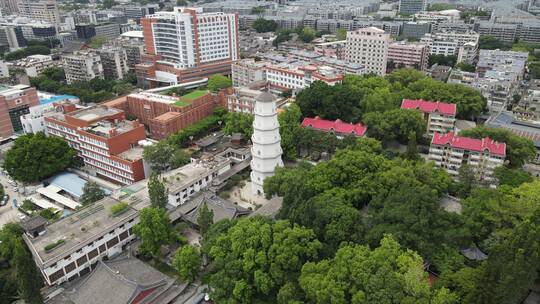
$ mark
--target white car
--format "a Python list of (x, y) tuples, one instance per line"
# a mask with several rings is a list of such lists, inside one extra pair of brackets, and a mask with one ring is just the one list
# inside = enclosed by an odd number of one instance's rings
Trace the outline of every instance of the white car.
[(18, 192), (18, 187), (16, 187), (12, 190), (15, 192)]
[(24, 220), (26, 217), (26, 215), (22, 213), (19, 213), (17, 214), (20, 220)]

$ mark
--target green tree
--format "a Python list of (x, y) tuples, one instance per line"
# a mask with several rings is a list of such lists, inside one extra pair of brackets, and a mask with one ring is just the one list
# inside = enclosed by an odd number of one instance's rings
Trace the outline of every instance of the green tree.
[(511, 169), (504, 166), (501, 166), (494, 169), (494, 174), (497, 179), (499, 186), (506, 185), (512, 187), (518, 187), (522, 184), (532, 182), (534, 179), (532, 175), (528, 172), (521, 169)]
[(159, 175), (154, 172), (150, 177), (148, 181), (148, 193), (150, 200), (151, 206), (155, 208), (165, 208), (168, 202), (168, 190), (165, 186), (165, 180), (161, 179)]
[(134, 233), (140, 238), (141, 242), (139, 249), (141, 254), (150, 257), (155, 257), (159, 254), (160, 246), (171, 243), (174, 237), (171, 222), (164, 208), (151, 208), (146, 208), (142, 209), (139, 216), (141, 221), (133, 227)]
[(112, 87), (112, 91), (117, 95), (119, 96), (121, 95), (125, 95), (132, 92), (135, 88), (131, 83), (123, 82), (116, 84)]
[(201, 267), (201, 258), (197, 249), (193, 246), (185, 245), (178, 249), (175, 254), (173, 262), (174, 267), (178, 272), (180, 279), (186, 282), (193, 282), (195, 279)]
[(7, 152), (4, 158), (3, 168), (15, 179), (22, 182), (36, 182), (44, 179), (64, 170), (73, 164), (77, 152), (67, 144), (63, 139), (53, 136), (48, 137), (42, 132), (24, 135), (16, 139), (12, 147)]
[(288, 221), (278, 221), (273, 223), (270, 219), (259, 217), (241, 219), (224, 234), (220, 234), (210, 250), (210, 256), (212, 260), (209, 286), (211, 287), (213, 299), (221, 303), (254, 303), (262, 299), (274, 303), (277, 296), (281, 289), (298, 278), (302, 266), (306, 261), (317, 257), (317, 253), (320, 248), (320, 243), (316, 240), (312, 231), (295, 225), (291, 225)]
[(382, 238), (385, 233), (390, 233), (405, 247), (419, 252), (423, 257), (428, 258), (435, 267), (441, 269), (447, 267), (447, 261), (437, 259), (444, 253), (445, 247), (455, 248), (459, 241), (467, 236), (467, 231), (461, 228), (462, 224), (458, 216), (447, 212), (440, 208), (439, 199), (427, 185), (415, 186), (416, 182), (402, 180), (399, 186), (389, 190), (387, 195), (381, 194), (369, 203), (369, 214), (367, 240), (374, 245)]
[[(95, 36), (90, 39), (89, 47), (94, 49), (98, 49), (102, 47), (105, 43), (107, 40), (107, 38), (103, 36)], [(103, 0), (106, 1), (112, 1), (110, 0)]]
[(478, 182), (475, 173), (474, 168), (467, 164), (462, 164), (458, 170), (458, 181), (455, 186), (456, 188), (455, 192), (458, 197), (465, 198), (469, 196), (474, 188), (478, 185)]
[(62, 67), (50, 67), (45, 69), (41, 72), (41, 75), (45, 76), (51, 80), (58, 82), (62, 82), (65, 81), (65, 73)]
[(176, 149), (174, 153), (171, 156), (169, 160), (169, 164), (171, 168), (171, 169), (175, 169), (185, 165), (189, 163), (190, 161), (190, 155), (183, 150), (181, 149)]
[(313, 28), (306, 26), (305, 25), (299, 35), (299, 37), (303, 42), (308, 43), (312, 41), (316, 36), (316, 32)]
[(340, 29), (342, 28), (338, 29), (337, 28), (335, 35), (336, 35), (336, 39), (340, 41), (345, 40), (346, 40), (347, 32), (347, 30), (345, 29)]
[(83, 188), (83, 192), (80, 198), (80, 202), (84, 205), (86, 205), (91, 204), (100, 200), (104, 198), (105, 196), (105, 192), (97, 183), (92, 181), (87, 181), (89, 182), (86, 182)]
[(387, 142), (393, 140), (397, 140), (402, 143), (408, 143), (410, 134), (424, 135), (426, 128), (426, 123), (419, 112), (415, 111), (399, 109), (396, 109), (384, 112), (375, 112), (367, 113), (363, 118), (363, 122), (368, 128), (368, 134), (372, 137)]
[(537, 210), (531, 217), (520, 224), (513, 230), (509, 237), (495, 247), (489, 256), (487, 261), (481, 268), (480, 273), (477, 278), (476, 287), (465, 299), (467, 303), (498, 303), (505, 304), (518, 303), (523, 300), (533, 285), (538, 276), (538, 272), (540, 269), (540, 211)]
[(303, 266), (300, 278), (300, 285), (306, 294), (306, 298), (312, 303), (405, 303), (436, 303), (432, 300), (437, 299), (438, 303), (458, 303), (456, 295), (445, 290), (430, 290), (427, 273), (423, 270), (423, 259), (413, 251), (402, 249), (397, 241), (387, 235), (380, 241), (380, 246), (372, 250), (366, 246), (349, 244), (340, 248), (333, 259), (321, 261), (317, 263), (309, 262)]
[(518, 136), (505, 129), (497, 128), (492, 128), (485, 126), (478, 126), (478, 127), (460, 132), (460, 136), (463, 136), (481, 139), (482, 138), (488, 137), (500, 143), (506, 143), (506, 158), (509, 162), (509, 166), (512, 168), (519, 168), (528, 161), (534, 158), (536, 151), (534, 144), (530, 139)]
[(214, 214), (213, 210), (209, 209), (207, 204), (208, 203), (204, 202), (201, 207), (199, 211), (197, 219), (197, 223), (199, 227), (200, 233), (204, 236), (214, 222)]
[(272, 32), (276, 30), (277, 28), (277, 24), (276, 22), (272, 20), (268, 20), (261, 17), (257, 19), (253, 22), (252, 26), (255, 31), (259, 33), (268, 32)]
[(508, 49), (508, 45), (499, 40), (495, 37), (490, 35), (481, 35), (479, 39), (479, 48), (482, 49), (494, 50), (495, 49), (501, 49), (503, 50)]
[(103, 0), (101, 4), (104, 9), (109, 9), (116, 5), (117, 3), (113, 0)]
[(169, 167), (171, 158), (174, 154), (175, 148), (166, 141), (161, 141), (156, 144), (145, 146), (143, 152), (143, 156), (144, 160), (148, 162), (153, 170), (159, 173), (165, 171)]
[(436, 55), (429, 55), (428, 61), (428, 65), (431, 66), (435, 64), (453, 67), (456, 64), (457, 60), (457, 56), (453, 55), (446, 56), (444, 55), (438, 54)]
[(467, 72), (475, 72), (476, 68), (474, 65), (463, 62), (457, 63), (455, 67), (460, 70)]
[(299, 134), (301, 128), (300, 124), (301, 122), (302, 114), (299, 107), (294, 103), (293, 103), (282, 112), (278, 114), (278, 119), (280, 127), (281, 146), (283, 151), (283, 156), (285, 159), (292, 160), (296, 159), (297, 155), (297, 144), (298, 146), (297, 137)]
[(232, 82), (230, 78), (227, 77), (219, 74), (215, 74), (210, 77), (208, 81), (208, 86), (207, 84), (208, 89), (214, 92), (216, 92), (222, 89), (227, 88), (232, 86)]
[(20, 297), (27, 303), (32, 304), (40, 304), (44, 302), (40, 291), (42, 284), (42, 279), (39, 273), (31, 255), (24, 244), (22, 238), (18, 238), (15, 242), (13, 252), (14, 265), (17, 272), (17, 284)]
[(246, 138), (250, 139), (253, 133), (253, 124), (254, 116), (251, 114), (245, 113), (231, 112), (233, 113), (228, 113), (225, 119), (225, 125), (223, 131), (226, 134), (230, 135), (234, 133), (240, 133)]

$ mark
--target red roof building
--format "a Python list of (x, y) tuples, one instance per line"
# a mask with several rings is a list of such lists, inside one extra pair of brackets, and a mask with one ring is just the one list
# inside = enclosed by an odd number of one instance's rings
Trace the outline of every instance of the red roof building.
[(304, 118), (302, 123), (302, 127), (307, 127), (315, 129), (320, 131), (327, 132), (331, 132), (337, 135), (345, 136), (352, 135), (358, 137), (364, 136), (367, 130), (367, 127), (360, 123), (356, 124), (348, 123), (343, 122), (339, 119), (335, 121), (325, 120), (318, 117), (312, 118)]
[(429, 152), (429, 159), (435, 162), (437, 166), (446, 169), (448, 173), (457, 176), (459, 168), (465, 163), (473, 167), (478, 179), (489, 181), (493, 181), (493, 172), (496, 167), (503, 165), (506, 155), (506, 144), (497, 142), (488, 137), (482, 139), (478, 139), (456, 136), (452, 131), (446, 134), (434, 133)]
[(455, 118), (457, 110), (456, 109), (456, 104), (448, 103), (444, 103), (439, 101), (433, 102), (431, 101), (403, 99), (401, 106), (402, 109), (420, 110), (423, 114), (423, 118), (428, 122), (427, 129), (428, 133), (431, 135), (436, 132), (443, 133), (454, 131)]

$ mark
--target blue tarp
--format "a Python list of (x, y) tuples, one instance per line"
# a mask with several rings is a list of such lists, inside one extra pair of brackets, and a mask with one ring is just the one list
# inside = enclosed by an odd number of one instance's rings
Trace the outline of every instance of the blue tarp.
[(78, 97), (71, 95), (59, 95), (44, 99), (40, 99), (40, 104), (43, 105), (59, 101), (69, 99), (78, 99)]
[[(66, 192), (73, 196), (78, 200), (83, 193), (83, 188), (87, 181), (83, 179), (76, 174), (69, 172), (64, 172), (55, 176), (50, 179), (49, 183), (58, 187), (62, 189)], [(109, 190), (102, 188), (106, 194), (110, 194)]]

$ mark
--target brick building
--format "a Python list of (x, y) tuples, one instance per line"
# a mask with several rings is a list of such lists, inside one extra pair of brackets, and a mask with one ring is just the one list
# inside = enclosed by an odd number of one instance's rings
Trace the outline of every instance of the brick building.
[(390, 64), (392, 61), (394, 68), (403, 67), (415, 68), (425, 72), (427, 70), (429, 50), (426, 45), (417, 43), (407, 43), (403, 41), (398, 42), (394, 42), (389, 45), (388, 52), (388, 68), (390, 68)]
[(19, 117), (29, 113), (29, 108), (39, 104), (39, 99), (35, 88), (24, 85), (18, 85), (14, 86), (0, 86), (0, 138), (6, 138), (11, 136), (15, 133), (24, 131)]
[(77, 150), (85, 165), (97, 175), (120, 184), (131, 184), (145, 178), (145, 168), (142, 157), (142, 147), (138, 146), (138, 142), (146, 139), (144, 126), (137, 121), (127, 121), (125, 112), (119, 109), (102, 106), (98, 106), (75, 111), (65, 114), (60, 114), (45, 118), (48, 134), (59, 136), (65, 139), (71, 147)]
[(212, 114), (215, 107), (219, 105), (224, 106), (226, 102), (226, 97), (225, 92), (221, 92), (216, 95), (206, 91), (195, 91), (181, 97), (163, 95), (145, 92), (135, 93), (104, 103), (103, 105), (111, 109), (115, 108), (125, 111), (126, 115), (137, 117), (138, 121), (146, 125), (153, 139), (162, 139)]

